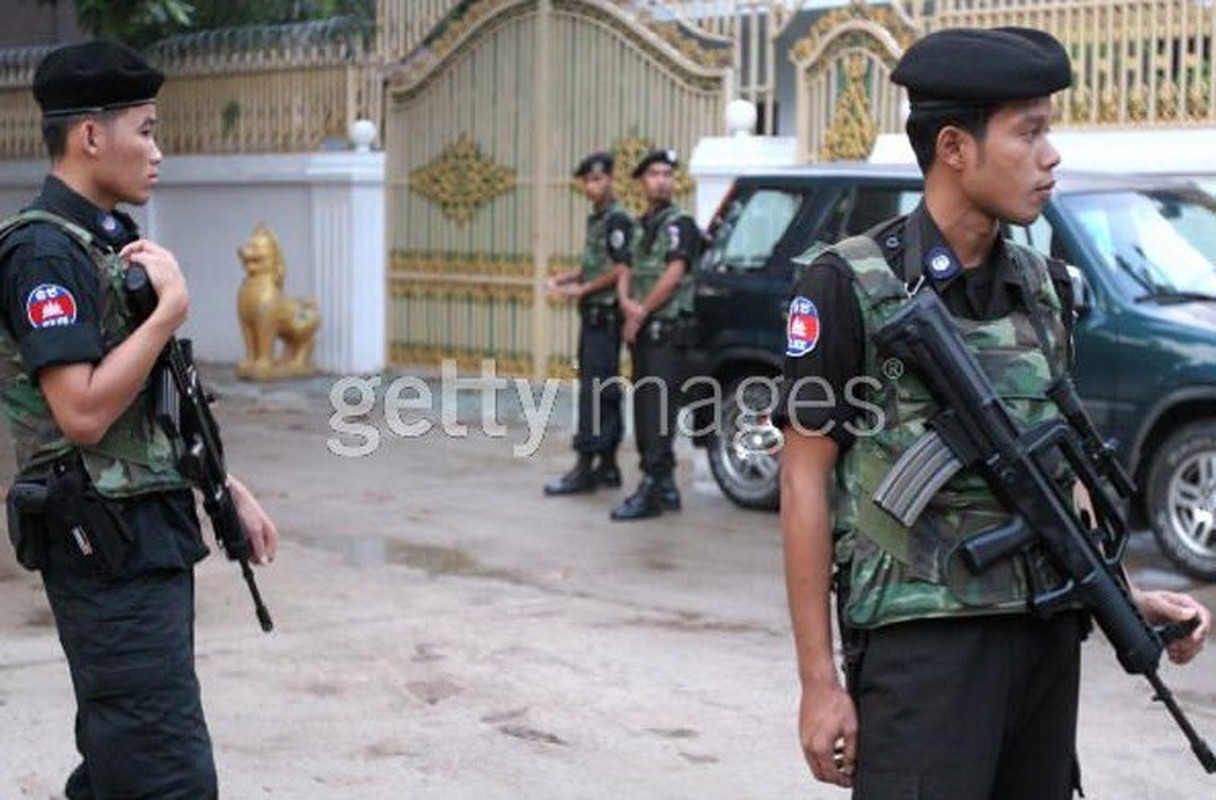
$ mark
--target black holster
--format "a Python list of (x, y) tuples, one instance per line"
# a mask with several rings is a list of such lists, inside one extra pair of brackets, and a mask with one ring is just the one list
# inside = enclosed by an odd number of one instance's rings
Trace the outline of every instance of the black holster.
[(45, 510), (47, 501), (48, 489), (46, 483), (27, 480), (17, 480), (9, 488), (6, 500), (6, 512), (9, 537), (19, 564), (27, 570), (38, 571), (46, 564), (47, 533)]
[(52, 539), (65, 541), (68, 548), (98, 575), (109, 576), (116, 574), (125, 564), (133, 539), (116, 502), (107, 499), (98, 494), (79, 459), (71, 456), (56, 463), (47, 485), (45, 522), (48, 533)]

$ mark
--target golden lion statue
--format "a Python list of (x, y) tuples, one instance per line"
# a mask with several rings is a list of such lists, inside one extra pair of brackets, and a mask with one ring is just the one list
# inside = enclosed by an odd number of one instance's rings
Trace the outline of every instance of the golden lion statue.
[[(311, 375), (317, 372), (312, 360), (316, 333), (321, 321), (315, 299), (292, 299), (283, 295), (285, 264), (277, 237), (265, 224), (259, 222), (250, 238), (237, 252), (247, 274), (238, 293), (238, 313), (246, 350), (245, 357), (237, 367), (238, 378), (258, 380)], [(276, 339), (283, 342), (282, 356), (275, 358)]]

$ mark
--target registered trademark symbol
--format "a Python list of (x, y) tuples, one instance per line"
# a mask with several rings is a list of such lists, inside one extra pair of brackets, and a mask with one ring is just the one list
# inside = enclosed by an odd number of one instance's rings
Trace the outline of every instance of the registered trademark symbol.
[(882, 370), (885, 376), (891, 380), (897, 380), (904, 374), (904, 365), (900, 359), (892, 357), (885, 360), (882, 366)]

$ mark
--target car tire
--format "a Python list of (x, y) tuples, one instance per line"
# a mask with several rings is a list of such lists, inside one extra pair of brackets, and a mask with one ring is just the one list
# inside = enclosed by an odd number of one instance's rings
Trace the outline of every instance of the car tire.
[(1208, 582), (1216, 581), (1216, 420), (1205, 420), (1182, 427), (1167, 438), (1155, 453), (1148, 477), (1147, 513), (1156, 539), (1163, 552), (1177, 567), (1190, 576)]
[(720, 423), (707, 442), (707, 452), (710, 469), (717, 484), (729, 499), (741, 508), (772, 511), (778, 508), (780, 490), (778, 453), (781, 445), (781, 432), (771, 425), (769, 414), (776, 405), (776, 381), (762, 376), (732, 381), (725, 390), (719, 416)]

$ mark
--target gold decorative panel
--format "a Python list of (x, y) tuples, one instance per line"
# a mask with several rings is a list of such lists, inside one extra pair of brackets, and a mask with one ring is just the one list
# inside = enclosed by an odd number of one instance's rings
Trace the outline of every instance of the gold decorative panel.
[(860, 160), (867, 158), (873, 147), (877, 136), (877, 131), (866, 85), (867, 71), (866, 60), (859, 55), (852, 55), (848, 59), (845, 72), (846, 85), (836, 104), (832, 124), (825, 135), (820, 157), (825, 161)]
[(454, 144), (446, 146), (438, 158), (410, 174), (409, 189), (438, 204), (446, 217), (458, 223), (468, 222), (479, 208), (499, 195), (509, 192), (515, 185), (515, 171), (498, 165), (482, 155), (480, 148), (463, 132)]

